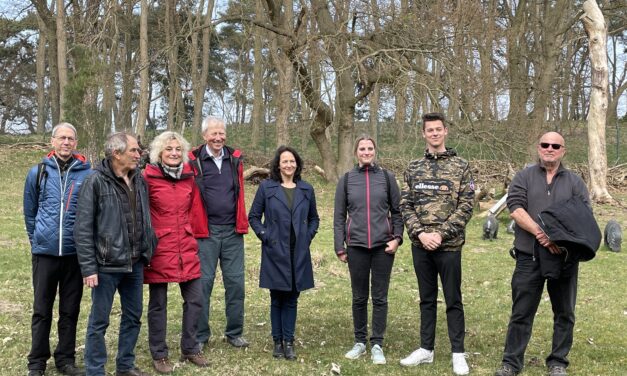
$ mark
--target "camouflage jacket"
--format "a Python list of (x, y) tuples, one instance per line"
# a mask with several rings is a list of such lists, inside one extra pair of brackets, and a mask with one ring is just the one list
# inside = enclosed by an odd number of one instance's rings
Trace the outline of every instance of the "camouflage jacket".
[(414, 245), (423, 247), (418, 237), (421, 232), (438, 232), (442, 237), (442, 242), (440, 250), (451, 251), (459, 251), (465, 240), (465, 227), (472, 215), (474, 199), (474, 184), (468, 162), (457, 156), (453, 149), (447, 148), (446, 152), (433, 154), (426, 152), (424, 158), (410, 162), (405, 172), (400, 204), (402, 215), (409, 237)]

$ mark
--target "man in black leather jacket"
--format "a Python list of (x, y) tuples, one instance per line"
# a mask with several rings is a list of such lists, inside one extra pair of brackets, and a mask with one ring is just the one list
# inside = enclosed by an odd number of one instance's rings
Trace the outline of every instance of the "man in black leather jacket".
[(140, 329), (143, 303), (143, 267), (149, 262), (156, 243), (156, 238), (151, 226), (147, 188), (138, 168), (141, 152), (135, 137), (120, 131), (109, 136), (105, 144), (105, 158), (95, 171), (84, 183), (79, 194), (76, 223), (74, 233), (78, 257), (84, 284), (92, 290), (92, 304), (88, 325), (85, 346), (85, 362), (87, 375), (105, 375), (106, 353), (105, 335), (116, 290), (120, 294), (122, 313), (120, 324), (116, 365), (116, 376), (148, 375), (135, 367), (134, 351)]

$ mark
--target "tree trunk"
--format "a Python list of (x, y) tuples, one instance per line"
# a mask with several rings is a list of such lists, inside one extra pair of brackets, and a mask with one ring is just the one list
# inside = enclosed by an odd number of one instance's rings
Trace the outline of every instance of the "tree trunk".
[(589, 40), (589, 44), (592, 82), (591, 83), (590, 106), (588, 120), (588, 135), (589, 147), (588, 160), (590, 176), (590, 195), (592, 200), (598, 203), (609, 202), (612, 198), (607, 189), (607, 162), (605, 138), (606, 114), (608, 102), (608, 77), (607, 54), (607, 27), (603, 16), (595, 0), (586, 0), (583, 6), (584, 14), (580, 17)]
[(374, 139), (376, 144), (378, 141), (379, 134), (378, 123), (378, 118), (380, 103), (380, 84), (375, 84), (372, 92), (369, 98), (369, 132), (370, 136)]
[(176, 121), (179, 97), (177, 88), (178, 86), (178, 46), (174, 23), (176, 11), (176, 0), (166, 0), (166, 5), (165, 9), (166, 49), (168, 52), (167, 66), (168, 80), (168, 103), (167, 126), (167, 130), (176, 130)]
[(45, 74), (46, 72), (46, 46), (47, 40), (45, 26), (39, 15), (37, 18), (39, 29), (39, 35), (36, 59), (36, 81), (37, 103), (37, 133), (44, 135), (47, 119), (48, 108), (46, 100)]
[(64, 120), (64, 108), (65, 88), (68, 82), (67, 53), (67, 40), (65, 30), (65, 15), (64, 0), (56, 0), (57, 5), (56, 28), (58, 69), (59, 73), (59, 85), (60, 119)]
[(140, 43), (140, 57), (139, 61), (140, 71), (139, 102), (137, 113), (135, 129), (136, 133), (145, 143), (145, 126), (149, 108), (149, 71), (148, 48), (148, 17), (149, 9), (147, 0), (141, 0), (140, 21), (140, 33), (139, 37)]
[[(252, 145), (259, 145), (260, 139), (260, 131), (263, 124), (264, 117), (263, 112), (263, 82), (264, 68), (262, 53), (263, 44), (261, 39), (262, 29), (258, 27), (253, 27), (253, 32), (254, 48), (253, 52), (254, 56), (253, 77), (253, 96), (251, 124), (252, 130), (251, 139)], [(255, 0), (255, 19), (261, 23), (263, 10), (262, 0)]]
[(396, 135), (396, 139), (399, 144), (405, 141), (405, 135), (407, 112), (407, 97), (406, 99), (407, 92), (405, 84), (400, 87), (395, 89), (395, 117)]

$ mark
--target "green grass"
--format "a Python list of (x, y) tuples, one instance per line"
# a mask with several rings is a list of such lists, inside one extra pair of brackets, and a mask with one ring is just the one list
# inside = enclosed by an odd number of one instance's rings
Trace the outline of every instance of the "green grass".
[[(321, 219), (320, 231), (312, 245), (316, 288), (301, 294), (296, 334), (298, 362), (272, 360), (269, 312), (269, 292), (258, 288), (260, 242), (252, 235), (246, 236), (246, 303), (245, 336), (252, 344), (244, 351), (233, 349), (220, 338), (224, 325), (224, 291), (218, 274), (212, 301), (211, 323), (214, 333), (207, 354), (211, 362), (211, 368), (199, 370), (188, 364), (179, 364), (174, 375), (330, 375), (331, 363), (339, 364), (342, 375), (452, 375), (444, 305), (439, 304), (435, 360), (434, 364), (405, 369), (397, 362), (418, 346), (420, 321), (417, 286), (408, 241), (400, 248), (394, 266), (390, 289), (388, 325), (385, 346), (388, 365), (374, 367), (367, 356), (355, 361), (344, 360), (343, 355), (352, 345), (351, 294), (347, 268), (334, 257), (332, 235), (332, 204), (334, 187), (322, 182), (317, 176), (304, 177), (315, 185)], [(22, 201), (23, 180), (28, 168), (36, 163), (43, 153), (17, 150), (2, 148), (0, 152), (3, 188), (0, 194), (0, 356), (3, 361), (0, 375), (26, 374), (26, 359), (30, 346), (30, 321), (32, 297), (30, 251), (23, 224)], [(466, 315), (466, 349), (472, 375), (491, 375), (500, 362), (511, 306), (510, 279), (514, 263), (507, 253), (514, 239), (504, 231), (508, 220), (502, 214), (499, 238), (495, 242), (483, 241), (480, 237), (483, 220), (476, 215), (468, 225), (468, 240), (463, 252), (463, 291)], [(627, 295), (625, 291), (627, 252), (613, 253), (602, 247), (593, 261), (581, 265), (574, 344), (570, 356), (570, 375), (623, 375), (627, 366)], [(543, 375), (547, 372), (543, 362), (550, 349), (552, 326), (550, 303), (545, 293), (536, 318), (533, 335), (526, 354), (526, 367), (523, 375)], [(172, 285), (169, 294), (168, 342), (172, 360), (178, 360), (182, 302), (177, 287)], [(109, 353), (108, 372), (114, 372), (120, 309), (116, 301), (107, 335)], [(152, 372), (147, 336), (145, 315), (136, 351), (138, 367)], [(78, 362), (82, 364), (86, 323), (91, 301), (89, 291), (85, 289), (78, 331)], [(622, 207), (600, 206), (594, 209), (602, 228), (610, 217), (616, 217), (626, 229), (627, 218)], [(255, 187), (247, 186), (247, 204), (251, 203)], [(56, 343), (56, 328), (53, 324), (51, 339), (53, 350)], [(48, 364), (48, 375), (56, 375), (52, 359)], [(617, 196), (625, 203), (625, 192)], [(144, 308), (148, 299), (145, 287)]]

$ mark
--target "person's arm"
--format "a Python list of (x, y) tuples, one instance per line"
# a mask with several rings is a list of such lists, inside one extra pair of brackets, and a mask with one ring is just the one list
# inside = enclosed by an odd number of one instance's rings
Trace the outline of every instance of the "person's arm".
[(474, 203), (474, 195), (475, 195), (470, 166), (466, 164), (461, 177), (457, 200), (457, 205), (454, 211), (440, 227), (439, 231), (443, 240), (452, 239), (457, 237), (465, 231), (465, 228), (472, 215)]
[(267, 185), (262, 182), (259, 187), (256, 193), (251, 207), (249, 211), (248, 220), (249, 223), (256, 235), (262, 242), (266, 242), (266, 230), (261, 220), (264, 215), (265, 209), (265, 186)]
[(416, 213), (413, 190), (412, 187), (412, 180), (409, 169), (404, 172), (404, 177), (400, 201), (400, 211), (410, 239), (415, 242), (420, 241), (419, 236), (424, 230)]
[(85, 284), (89, 287), (95, 287), (98, 283), (97, 279), (98, 269), (96, 254), (97, 250), (95, 242), (97, 241), (98, 235), (95, 231), (98, 202), (98, 194), (95, 182), (98, 173), (89, 176), (82, 185), (79, 192), (74, 230), (74, 239), (79, 263)]
[(393, 239), (387, 242), (386, 252), (391, 253), (395, 253), (398, 247), (402, 244), (404, 227), (402, 216), (400, 210), (400, 191), (394, 174), (388, 171), (390, 182), (390, 198), (391, 202), (389, 203), (392, 228)]
[(341, 259), (340, 255), (345, 255), (346, 251), (345, 249), (346, 231), (347, 209), (346, 200), (347, 200), (344, 188), (346, 174), (339, 179), (336, 187), (334, 203), (333, 230), (334, 228), (334, 249), (337, 256)]
[(37, 167), (35, 167), (30, 169), (27, 175), (24, 188), (23, 201), (23, 210), (26, 229), (31, 246), (32, 246), (35, 228), (35, 224), (38, 208), (39, 192), (37, 192), (36, 183)]
[(317, 205), (316, 201), (315, 192), (311, 186), (311, 195), (308, 213), (308, 233), (310, 236), (310, 241), (314, 238), (317, 232), (319, 227), (320, 219), (317, 210)]

